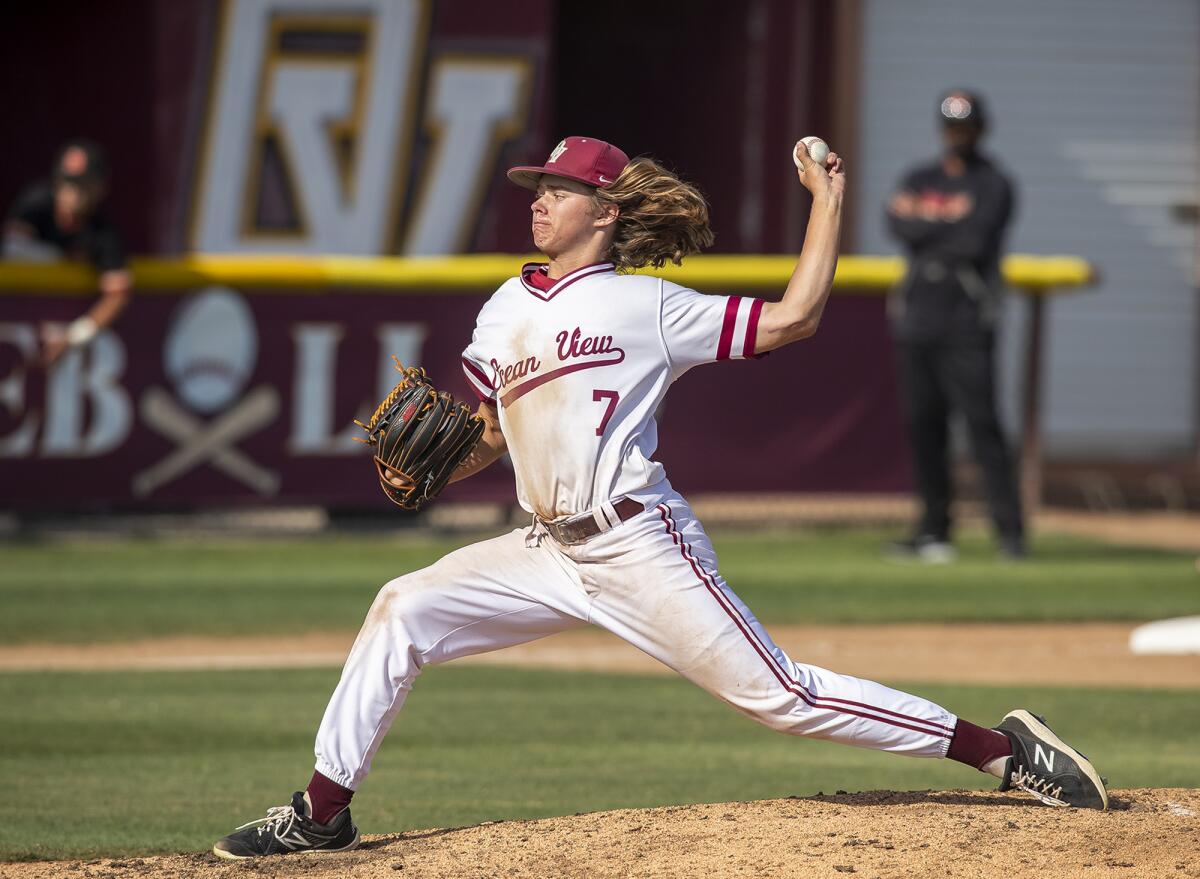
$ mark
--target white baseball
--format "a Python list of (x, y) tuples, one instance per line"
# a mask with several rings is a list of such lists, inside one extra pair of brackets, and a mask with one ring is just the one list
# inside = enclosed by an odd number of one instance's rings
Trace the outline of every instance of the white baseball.
[[(808, 150), (810, 156), (818, 165), (823, 165), (829, 152), (829, 148), (825, 141), (818, 137), (814, 136), (803, 137), (801, 142), (805, 144)], [(793, 159), (797, 168), (801, 167), (800, 159), (794, 147), (793, 152)]]

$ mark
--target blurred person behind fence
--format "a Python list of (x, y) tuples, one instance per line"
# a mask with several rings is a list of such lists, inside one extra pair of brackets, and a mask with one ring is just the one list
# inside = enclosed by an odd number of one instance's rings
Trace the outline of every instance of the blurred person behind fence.
[(108, 168), (103, 149), (87, 139), (73, 139), (62, 146), (57, 153), (49, 180), (35, 182), (25, 188), (7, 213), (3, 233), (3, 256), (7, 260), (46, 261), (61, 259), (88, 261), (97, 271), (100, 299), (68, 325), (44, 323), (41, 328), (41, 360), (48, 368), (69, 348), (86, 346), (99, 331), (111, 325), (126, 307), (131, 295), (132, 281), (121, 236), (103, 208), (108, 189)]
[(1009, 179), (977, 148), (989, 124), (984, 104), (979, 94), (957, 88), (944, 94), (937, 105), (943, 152), (936, 160), (909, 169), (889, 199), (886, 212), (889, 231), (907, 250), (908, 271), (890, 297), (889, 310), (900, 372), (903, 405), (913, 453), (913, 465), (922, 511), (911, 538), (892, 544), (890, 552), (936, 562), (953, 560), (951, 505), (953, 490), (949, 453), (949, 421), (955, 411), (965, 418), (973, 457), (982, 471), (985, 493), (1001, 554), (1020, 559), (1027, 552), (1014, 462), (998, 419), (994, 360), (997, 326), (1004, 291), (999, 267), (1003, 238), (1013, 212), (1014, 192)]

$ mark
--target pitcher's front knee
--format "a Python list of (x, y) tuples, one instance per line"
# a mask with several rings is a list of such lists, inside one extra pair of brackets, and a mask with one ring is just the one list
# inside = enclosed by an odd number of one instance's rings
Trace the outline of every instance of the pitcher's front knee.
[(391, 580), (381, 588), (370, 608), (359, 633), (359, 641), (383, 637), (394, 644), (398, 640), (404, 642), (418, 653), (428, 645), (421, 645), (423, 633), (427, 633), (432, 616), (437, 612), (438, 593), (431, 580), (418, 571)]

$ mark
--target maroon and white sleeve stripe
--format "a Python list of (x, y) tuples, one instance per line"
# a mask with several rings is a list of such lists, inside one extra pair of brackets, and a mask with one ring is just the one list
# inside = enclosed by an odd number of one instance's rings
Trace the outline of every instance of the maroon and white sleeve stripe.
[(465, 376), (469, 385), (482, 402), (496, 403), (496, 392), (487, 376), (476, 364), (464, 357), (462, 363)]
[(730, 296), (727, 300), (716, 356), (716, 360), (749, 358), (755, 356), (755, 346), (759, 319), (764, 300), (748, 297)]

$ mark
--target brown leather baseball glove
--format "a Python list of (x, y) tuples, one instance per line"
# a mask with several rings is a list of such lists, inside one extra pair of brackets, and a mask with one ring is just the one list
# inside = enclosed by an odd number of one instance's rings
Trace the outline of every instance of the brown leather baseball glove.
[(450, 394), (438, 391), (431, 383), (423, 368), (405, 367), (393, 358), (403, 378), (379, 405), (367, 423), (354, 422), (367, 431), (367, 438), (361, 441), (375, 448), (374, 461), (382, 489), (389, 499), (406, 510), (418, 511), (440, 493), (457, 467), (476, 446), (484, 429), (484, 422), (463, 403), (456, 402)]

